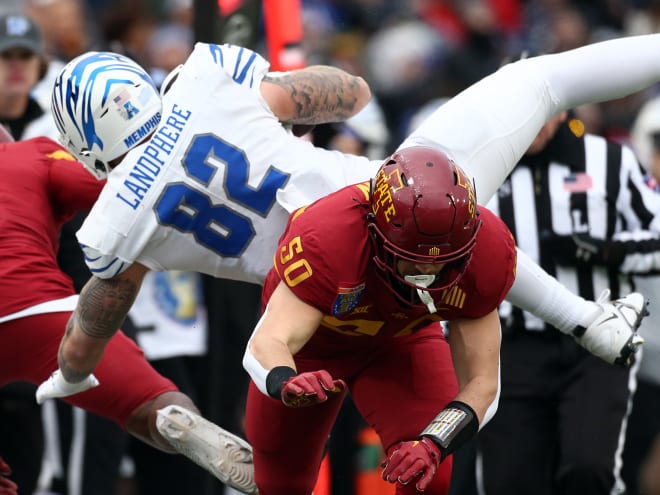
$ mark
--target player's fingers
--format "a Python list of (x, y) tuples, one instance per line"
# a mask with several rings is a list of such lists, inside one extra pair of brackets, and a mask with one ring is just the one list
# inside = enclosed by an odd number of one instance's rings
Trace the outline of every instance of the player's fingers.
[(347, 387), (346, 383), (343, 379), (338, 379), (333, 381), (333, 385), (332, 388), (328, 389), (328, 391), (334, 394), (340, 393), (344, 391)]
[(317, 380), (320, 384), (324, 390), (332, 390), (334, 387), (334, 380), (328, 371), (324, 370), (320, 370), (314, 373), (315, 377), (316, 375)]
[(396, 479), (403, 484), (407, 484), (419, 475), (420, 473), (425, 471), (427, 467), (426, 463), (420, 459), (416, 459), (412, 460), (407, 459), (405, 463), (406, 467), (402, 464), (400, 468), (393, 473), (392, 478), (395, 474)]
[(416, 484), (417, 491), (425, 491), (425, 490), (431, 482), (435, 474), (436, 470), (435, 468), (428, 467), (422, 474), (419, 480)]

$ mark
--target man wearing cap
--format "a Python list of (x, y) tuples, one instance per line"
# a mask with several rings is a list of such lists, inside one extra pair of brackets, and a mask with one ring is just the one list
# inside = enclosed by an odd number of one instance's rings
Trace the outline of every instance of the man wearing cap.
[(0, 16), (0, 123), (9, 129), (14, 139), (19, 140), (40, 135), (56, 137), (54, 125), (46, 109), (42, 108), (32, 94), (32, 90), (44, 75), (48, 66), (41, 31), (33, 21), (22, 13), (9, 13)]

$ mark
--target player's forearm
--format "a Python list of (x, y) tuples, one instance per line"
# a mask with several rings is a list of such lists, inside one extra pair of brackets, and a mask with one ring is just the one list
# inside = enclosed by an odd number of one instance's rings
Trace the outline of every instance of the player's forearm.
[(60, 344), (58, 355), (58, 362), (59, 368), (65, 380), (70, 383), (78, 383), (82, 381), (86, 378), (93, 372), (101, 358), (106, 345), (110, 338), (103, 338), (91, 337), (83, 333), (80, 328), (75, 326), (75, 312), (68, 322), (65, 334)]
[(498, 381), (492, 377), (475, 377), (463, 386), (461, 390), (454, 400), (468, 404), (475, 411), (480, 427), (493, 415), (488, 413), (490, 409), (497, 406), (498, 394)]
[(368, 102), (371, 97), (371, 92), (366, 82), (363, 78), (348, 73), (340, 69), (328, 66), (311, 66), (304, 69), (288, 72), (277, 77), (265, 76), (264, 81), (277, 85), (285, 91), (288, 96), (288, 108), (287, 115), (280, 116), (286, 123), (311, 125), (329, 122), (343, 121), (359, 112)]
[(93, 371), (100, 360), (106, 345), (122, 324), (136, 296), (139, 286), (129, 279), (114, 279), (106, 280), (95, 277), (91, 277), (81, 292), (77, 307), (69, 320), (64, 337), (61, 343), (58, 355), (59, 366), (65, 379), (72, 384), (82, 381)]
[(477, 319), (462, 319), (449, 322), (449, 332), (448, 336), (456, 375), (459, 386), (459, 392), (455, 400), (468, 404), (476, 415), (480, 427), (484, 425), (492, 416), (496, 410), (499, 392), (499, 371), (500, 329), (499, 315), (495, 307), (489, 314)]

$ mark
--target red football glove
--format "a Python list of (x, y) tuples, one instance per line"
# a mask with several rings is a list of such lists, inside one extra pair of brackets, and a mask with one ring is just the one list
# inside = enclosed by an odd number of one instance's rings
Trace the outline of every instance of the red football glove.
[(427, 438), (423, 438), (417, 440), (401, 442), (387, 459), (380, 465), (385, 468), (382, 473), (382, 478), (391, 483), (399, 482), (403, 485), (406, 485), (415, 478), (419, 477), (416, 486), (417, 490), (424, 491), (432, 480), (442, 459), (441, 453), (439, 447), (431, 440)]
[(11, 469), (4, 460), (0, 456), (0, 495), (18, 495), (17, 491), (18, 487), (15, 483), (4, 476), (11, 474)]
[(290, 407), (305, 407), (321, 403), (326, 401), (330, 395), (339, 394), (346, 388), (345, 382), (340, 379), (334, 380), (328, 372), (324, 370), (305, 372), (295, 376), (283, 383), (281, 391), (281, 395), (283, 403)]

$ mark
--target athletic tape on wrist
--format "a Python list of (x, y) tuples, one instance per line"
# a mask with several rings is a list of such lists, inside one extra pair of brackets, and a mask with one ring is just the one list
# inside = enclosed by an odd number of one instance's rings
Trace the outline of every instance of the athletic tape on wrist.
[(266, 389), (269, 396), (278, 400), (281, 400), (281, 394), (282, 384), (291, 378), (297, 375), (297, 372), (292, 368), (285, 366), (279, 366), (270, 370), (266, 378)]
[(420, 436), (427, 436), (438, 445), (442, 453), (443, 459), (465, 443), (477, 433), (479, 426), (476, 414), (472, 408), (466, 403), (459, 401), (451, 401), (434, 419), (422, 432)]

